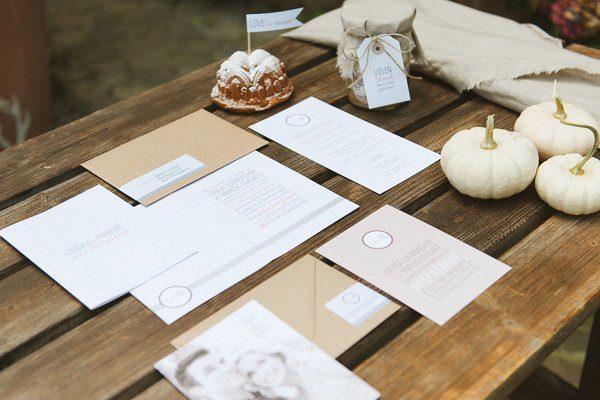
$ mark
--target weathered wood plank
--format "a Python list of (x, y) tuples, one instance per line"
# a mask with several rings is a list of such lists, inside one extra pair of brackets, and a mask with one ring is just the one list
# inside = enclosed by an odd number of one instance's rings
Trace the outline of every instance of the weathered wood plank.
[(567, 47), (567, 49), (593, 58), (600, 59), (600, 50), (598, 49), (578, 44), (572, 44)]
[(514, 269), (442, 328), (423, 318), (417, 322), (357, 368), (358, 373), (382, 392), (384, 398), (403, 399), (425, 398), (448, 399), (485, 398), (505, 395), (532, 372), (541, 361), (570, 333), (600, 305), (600, 272), (597, 267), (600, 253), (600, 214), (577, 218), (557, 213), (499, 258)]
[(179, 392), (165, 379), (161, 379), (160, 381), (151, 386), (135, 397), (135, 400), (157, 400), (161, 399), (168, 400), (186, 400), (185, 396), (184, 396)]
[[(0, 171), (0, 203), (4, 202), (16, 195), (31, 189), (69, 170), (76, 168), (80, 163), (141, 135), (197, 110), (211, 105), (210, 90), (214, 84), (218, 62), (161, 85), (59, 128), (0, 153), (0, 163), (3, 167)], [(305, 69), (334, 56), (332, 49), (281, 38), (266, 44), (264, 48), (285, 60), (291, 73)]]

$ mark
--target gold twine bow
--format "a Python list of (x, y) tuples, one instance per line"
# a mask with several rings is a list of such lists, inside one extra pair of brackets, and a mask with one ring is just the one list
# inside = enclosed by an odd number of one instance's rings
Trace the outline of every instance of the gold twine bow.
[[(366, 29), (366, 21), (365, 24), (365, 28), (349, 27), (344, 33), (342, 37), (342, 43), (341, 50), (343, 57), (357, 64), (359, 60), (366, 56), (367, 57), (364, 68), (360, 70), (360, 74), (347, 88), (351, 88), (361, 79), (368, 66), (371, 47), (378, 44), (385, 53), (407, 77), (414, 79), (423, 79), (420, 77), (414, 76), (407, 72), (403, 65), (399, 65), (395, 59), (388, 51), (385, 45), (387, 44), (391, 49), (399, 53), (402, 58), (404, 54), (411, 53), (416, 46), (410, 37), (400, 33), (370, 34)], [(347, 36), (352, 34), (366, 37), (371, 38), (371, 43), (365, 49), (361, 55), (347, 54), (346, 49), (346, 44)], [(400, 49), (398, 50), (384, 39), (383, 36), (398, 37), (405, 38), (409, 45), (407, 50), (403, 50), (400, 42)], [(354, 34), (353, 31), (359, 31), (361, 34)]]

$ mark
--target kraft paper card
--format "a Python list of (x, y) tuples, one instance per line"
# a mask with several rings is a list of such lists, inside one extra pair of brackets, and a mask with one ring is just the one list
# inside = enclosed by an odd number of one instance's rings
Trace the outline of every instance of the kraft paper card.
[(171, 342), (174, 347), (181, 348), (194, 338), (215, 325), (252, 299), (257, 300), (284, 321), (335, 359), (366, 335), (399, 309), (398, 305), (375, 291), (347, 276), (310, 255), (306, 255), (280, 272), (176, 338)]
[(173, 122), (115, 148), (82, 164), (85, 168), (132, 198), (146, 206), (268, 143), (264, 140), (204, 110), (199, 110)]
[(371, 283), (441, 326), (510, 270), (510, 267), (433, 227), (388, 205), (386, 205), (363, 220), (317, 249), (317, 252)]

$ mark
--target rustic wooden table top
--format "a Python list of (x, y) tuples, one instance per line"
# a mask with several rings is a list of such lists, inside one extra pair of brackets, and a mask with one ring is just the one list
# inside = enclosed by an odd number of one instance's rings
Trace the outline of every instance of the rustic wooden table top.
[[(169, 341), (308, 252), (317, 256), (314, 249), (387, 203), (397, 207), (514, 267), (510, 272), (442, 328), (404, 307), (342, 356), (339, 360), (380, 391), (384, 400), (411, 399), (451, 399), (502, 397), (520, 384), (561, 341), (600, 306), (600, 214), (575, 218), (553, 211), (540, 200), (531, 187), (523, 193), (502, 201), (481, 201), (462, 196), (450, 187), (438, 163), (380, 196), (273, 142), (259, 151), (361, 206), (358, 210), (169, 326), (129, 295), (93, 311), (87, 309), (6, 242), (0, 240), (0, 399), (183, 398), (152, 366), (156, 361), (173, 351)], [(0, 228), (45, 210), (99, 183), (114, 190), (81, 167), (80, 163), (202, 107), (243, 128), (313, 95), (346, 111), (437, 152), (456, 130), (483, 125), (486, 115), (495, 114), (497, 127), (511, 129), (518, 114), (469, 93), (458, 94), (445, 83), (429, 79), (411, 82), (412, 101), (392, 112), (369, 112), (355, 108), (347, 100), (345, 87), (336, 71), (334, 50), (287, 39), (277, 39), (263, 47), (286, 61), (296, 89), (291, 101), (267, 113), (240, 116), (218, 110), (211, 104), (210, 93), (218, 63), (203, 68), (0, 153)], [(577, 49), (593, 55), (591, 49)]]

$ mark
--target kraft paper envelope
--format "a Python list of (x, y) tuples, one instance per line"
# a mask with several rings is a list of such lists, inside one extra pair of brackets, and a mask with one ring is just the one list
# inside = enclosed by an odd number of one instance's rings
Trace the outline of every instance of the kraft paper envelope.
[[(199, 335), (222, 320), (252, 299), (256, 300), (334, 358), (339, 356), (399, 309), (398, 305), (376, 292), (311, 256), (306, 255), (280, 272), (176, 338), (171, 343), (175, 348), (180, 348)], [(331, 309), (347, 314), (345, 319)], [(353, 324), (346, 319), (349, 315), (355, 319)], [(342, 305), (342, 309), (336, 308), (337, 302)]]
[(153, 131), (115, 148), (82, 164), (88, 170), (142, 204), (148, 205), (268, 143), (264, 140), (204, 110), (199, 110)]

